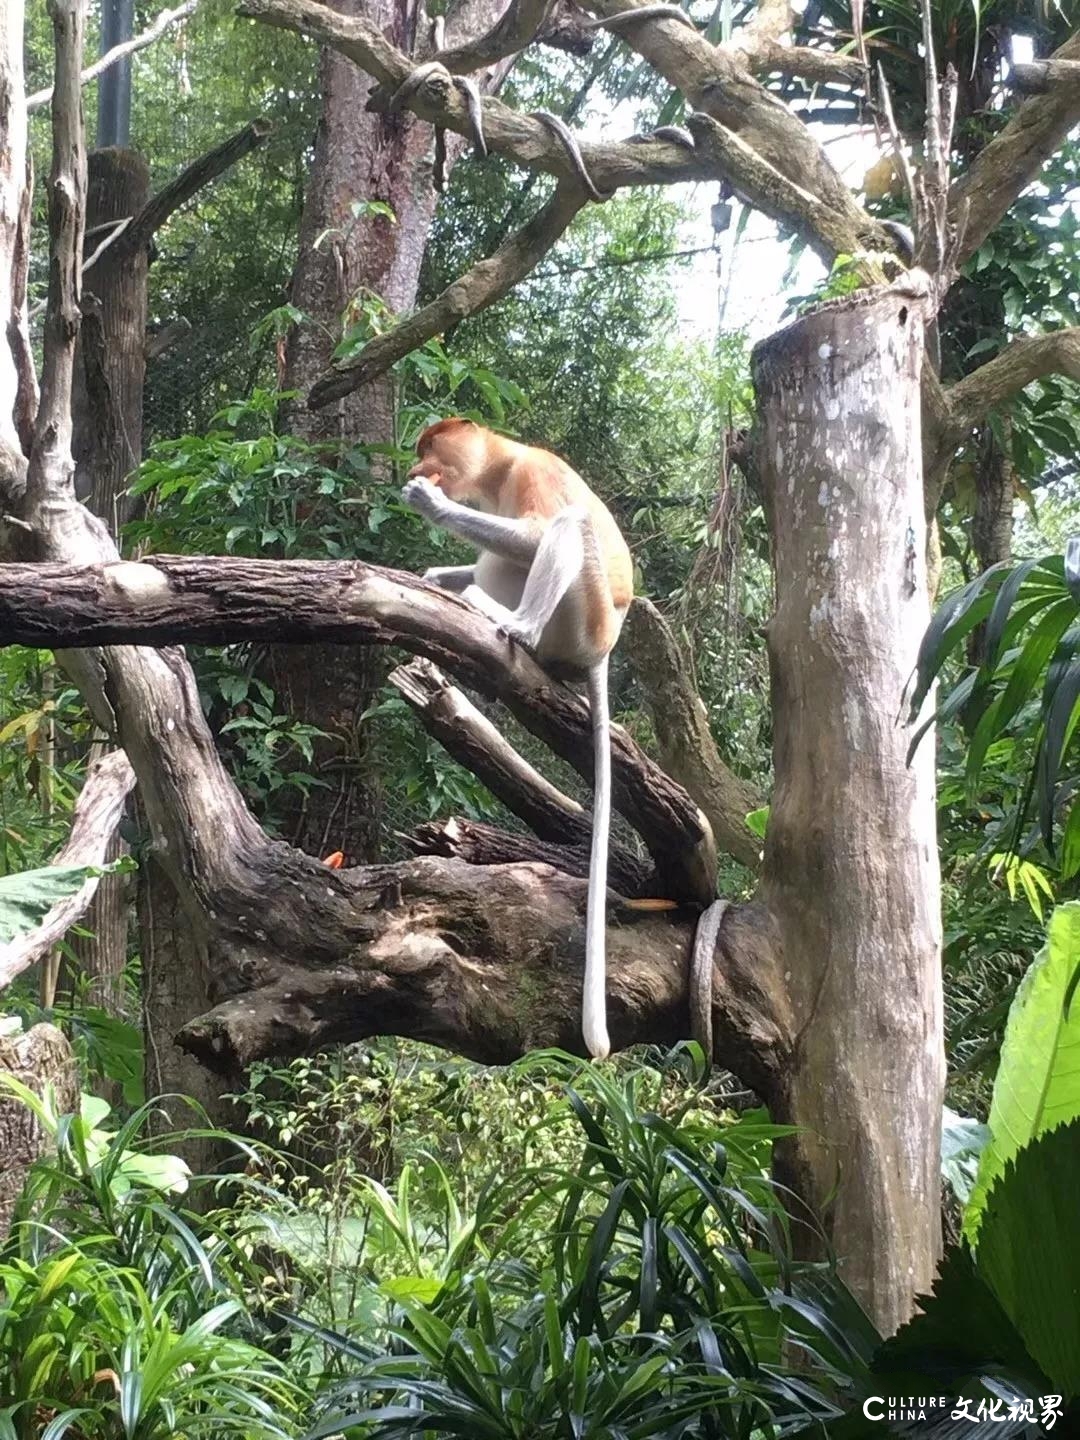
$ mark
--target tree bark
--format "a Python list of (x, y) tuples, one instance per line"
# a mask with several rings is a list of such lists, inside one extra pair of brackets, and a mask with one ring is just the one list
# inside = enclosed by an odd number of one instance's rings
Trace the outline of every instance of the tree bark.
[[(46, 1084), (52, 1084), (60, 1114), (71, 1114), (78, 1106), (78, 1070), (74, 1054), (64, 1034), (52, 1024), (38, 1024), (27, 1032), (11, 1036), (0, 1036), (0, 1073), (9, 1074), (40, 1095)], [(0, 1185), (0, 1241), (7, 1235), (14, 1209), (30, 1167), (50, 1147), (45, 1135), (33, 1114), (19, 1099), (0, 1091)]]
[[(82, 327), (73, 394), (74, 449), (77, 493), (108, 524), (115, 537), (131, 514), (131, 499), (126, 493), (129, 476), (142, 460), (142, 423), (147, 311), (147, 251), (143, 245), (134, 250), (115, 243), (84, 273), (84, 297), (94, 297), (93, 319)], [(111, 146), (88, 154), (87, 223), (83, 263), (98, 248), (110, 225), (137, 214), (148, 201), (151, 174), (144, 158), (133, 151)]]
[[(73, 452), (76, 464), (76, 492), (117, 538), (132, 513), (132, 498), (127, 494), (129, 478), (142, 459), (143, 396), (146, 356), (148, 251), (145, 245), (133, 249), (114, 243), (84, 273), (84, 312), (73, 382)], [(91, 981), (88, 998), (117, 1016), (123, 1012), (130, 887), (124, 875), (105, 876), (94, 896), (85, 922), (89, 935), (72, 937), (72, 945), (80, 967)], [(150, 195), (150, 172), (144, 157), (129, 149), (109, 147), (88, 154), (87, 236), (84, 240), (84, 265), (107, 235), (110, 227), (141, 212)], [(128, 849), (118, 834), (110, 842), (107, 859), (116, 859)], [(100, 743), (91, 750), (91, 761), (105, 752)]]
[(25, 278), (28, 261), (29, 183), (23, 52), (24, 0), (8, 0), (0, 9), (0, 225), (0, 476), (9, 494), (19, 493), (25, 480), (26, 460), (36, 399), (26, 320)]
[[(915, 1295), (929, 1291), (940, 1247), (939, 1142), (944, 1070), (933, 740), (927, 736), (908, 767), (904, 692), (928, 618), (920, 455), (919, 380), (923, 333), (922, 298), (903, 284), (827, 304), (761, 344), (752, 359), (760, 419), (759, 457), (774, 544), (777, 608), (769, 632), (776, 783), (767, 830), (761, 895), (777, 927), (796, 1035), (777, 1118), (805, 1127), (781, 1161), (781, 1171), (821, 1217), (845, 1278), (887, 1334), (909, 1317)], [(814, 1251), (814, 1231), (802, 1231), (803, 1248)]]
[[(295, 642), (365, 642), (404, 647), (454, 671), (477, 690), (500, 698), (524, 726), (564, 757), (591, 783), (593, 762), (592, 733), (587, 703), (543, 669), (525, 650), (500, 638), (494, 626), (465, 600), (405, 573), (354, 562), (257, 561), (236, 557), (159, 557), (139, 563), (124, 562), (96, 567), (40, 564), (0, 566), (0, 632), (9, 642), (58, 647), (167, 645), (175, 641), (221, 644), (271, 637)], [(645, 755), (620, 725), (611, 729), (613, 804), (641, 835), (672, 898), (708, 902), (714, 894), (715, 849), (707, 820), (685, 792)], [(181, 660), (170, 652), (137, 651), (151, 671), (174, 670), (186, 690), (192, 681)], [(189, 734), (220, 777), (225, 775), (208, 731), (192, 722)], [(232, 810), (241, 804), (231, 783), (215, 801)], [(160, 695), (161, 678), (143, 682)], [(190, 853), (192, 837), (183, 836), (182, 853)]]
[[(290, 300), (308, 318), (293, 330), (286, 349), (285, 388), (305, 396), (331, 364), (332, 353), (353, 304), (374, 294), (394, 313), (407, 312), (415, 303), (422, 259), (437, 201), (430, 160), (432, 128), (410, 114), (380, 115), (366, 108), (375, 82), (338, 51), (324, 47), (319, 72), (323, 102), (302, 221)], [(365, 715), (386, 673), (383, 658), (368, 647), (313, 646), (303, 651), (282, 645), (267, 649), (258, 667), (293, 716), (328, 733), (313, 740), (313, 771), (327, 783), (288, 803), (282, 830), (299, 848), (318, 853), (341, 848), (355, 864), (377, 857), (382, 836), (382, 785), (367, 756)], [(302, 402), (291, 410), (290, 428), (308, 442), (392, 444), (396, 439), (395, 380), (386, 375), (315, 414)], [(422, 53), (431, 46), (418, 0), (335, 0), (335, 8), (347, 16), (364, 16), (406, 51)], [(456, 8), (448, 28), (485, 29), (506, 8), (506, 0), (471, 0)], [(353, 206), (370, 200), (389, 206), (395, 217), (354, 215)], [(448, 166), (461, 154), (463, 142), (455, 135), (448, 144)]]

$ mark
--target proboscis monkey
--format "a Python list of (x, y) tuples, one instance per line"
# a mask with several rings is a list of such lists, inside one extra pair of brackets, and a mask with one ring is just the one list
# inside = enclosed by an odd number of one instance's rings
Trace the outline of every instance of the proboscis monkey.
[(509, 636), (535, 651), (538, 658), (586, 672), (592, 720), (595, 782), (586, 925), (586, 951), (582, 1030), (590, 1055), (604, 1059), (610, 1049), (606, 1018), (605, 925), (611, 794), (610, 731), (607, 690), (608, 656), (617, 641), (632, 594), (632, 563), (629, 550), (611, 513), (570, 466), (549, 451), (514, 442), (470, 421), (454, 417), (429, 425), (417, 442), (418, 459), (403, 490), (404, 501), (443, 529), (477, 546), (480, 553), (474, 566), (429, 569), (423, 578), (462, 594)]

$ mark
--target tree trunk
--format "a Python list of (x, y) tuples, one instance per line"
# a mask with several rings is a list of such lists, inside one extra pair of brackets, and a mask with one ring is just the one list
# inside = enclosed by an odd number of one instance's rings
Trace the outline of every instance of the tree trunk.
[[(291, 333), (286, 353), (285, 388), (304, 395), (331, 366), (333, 351), (352, 304), (374, 295), (399, 314), (415, 304), (425, 245), (438, 198), (431, 175), (432, 128), (407, 113), (382, 115), (365, 109), (375, 83), (363, 70), (329, 46), (322, 51), (319, 73), (323, 104), (309, 186), (306, 194), (291, 301), (308, 319)], [(385, 661), (370, 649), (315, 646), (300, 651), (293, 647), (272, 647), (259, 667), (293, 716), (328, 732), (329, 739), (315, 739), (313, 772), (328, 783), (295, 800), (283, 830), (298, 847), (319, 855), (341, 848), (352, 864), (375, 859), (382, 839), (382, 787), (368, 760), (363, 717), (385, 676)], [(386, 444), (396, 441), (395, 381), (384, 376), (318, 411), (309, 411), (301, 400), (291, 415), (291, 429), (309, 442)], [(393, 43), (414, 54), (430, 51), (430, 38), (418, 0), (333, 0), (339, 12), (372, 20)], [(506, 8), (506, 0), (468, 0), (449, 18), (447, 43), (459, 32), (479, 34)], [(389, 206), (395, 217), (355, 215), (353, 207), (368, 200)], [(462, 152), (460, 137), (447, 136), (447, 166)]]
[[(140, 246), (132, 253), (123, 245), (112, 245), (84, 274), (84, 306), (90, 312), (81, 333), (73, 390), (74, 450), (77, 494), (108, 523), (115, 537), (131, 513), (131, 498), (126, 494), (129, 477), (141, 460), (147, 309), (147, 250)], [(118, 221), (136, 215), (150, 197), (150, 173), (144, 158), (134, 151), (113, 147), (91, 152), (88, 157), (87, 222), (84, 258), (90, 259)]]
[[(195, 1100), (207, 1113), (212, 1123), (223, 1128), (236, 1128), (237, 1113), (223, 1096), (232, 1086), (229, 1075), (214, 1074), (176, 1044), (175, 1037), (184, 1025), (206, 1008), (209, 985), (204, 949), (179, 901), (175, 887), (160, 863), (144, 864), (138, 875), (137, 909), (141, 940), (145, 1086), (148, 1097), (169, 1097), (153, 1120), (156, 1129), (182, 1129), (200, 1124), (197, 1115), (175, 1097), (182, 1095)], [(227, 1159), (229, 1149), (215, 1140), (196, 1137), (172, 1147), (198, 1173), (211, 1173)]]
[[(414, 304), (422, 258), (436, 198), (425, 156), (431, 145), (431, 129), (409, 115), (383, 116), (364, 109), (374, 83), (362, 70), (333, 49), (323, 49), (319, 73), (323, 104), (303, 216), (290, 300), (307, 318), (290, 336), (286, 355), (285, 388), (305, 394), (328, 368), (350, 303), (372, 291), (397, 313)], [(290, 714), (329, 733), (314, 742), (313, 773), (327, 783), (295, 798), (283, 826), (292, 843), (315, 854), (342, 849), (352, 863), (375, 859), (381, 840), (381, 785), (367, 760), (361, 717), (372, 702), (386, 669), (383, 661), (371, 648), (315, 646), (302, 650), (281, 646), (268, 649), (259, 666)], [(394, 382), (387, 377), (320, 411), (310, 412), (301, 400), (291, 414), (290, 427), (310, 443), (392, 442), (394, 438)], [(414, 48), (419, 10), (416, 0), (334, 0), (337, 10), (373, 19), (399, 46)], [(369, 200), (389, 205), (397, 219), (356, 216), (352, 207)]]
[[(944, 1071), (933, 738), (927, 735), (908, 767), (904, 693), (928, 619), (920, 448), (919, 382), (924, 321), (920, 296), (899, 286), (852, 296), (813, 312), (756, 348), (753, 365), (760, 415), (759, 460), (766, 487), (774, 549), (777, 605), (769, 632), (776, 782), (766, 839), (762, 894), (777, 926), (797, 1037), (777, 1117), (805, 1128), (779, 1163), (788, 1183), (822, 1217), (845, 1278), (887, 1334), (909, 1317), (915, 1295), (929, 1290), (939, 1252), (939, 1143)], [(815, 1250), (813, 1229), (801, 1227), (803, 1249)]]
[[(131, 499), (127, 493), (130, 475), (141, 461), (147, 306), (148, 253), (142, 245), (132, 252), (113, 244), (84, 272), (84, 316), (73, 382), (73, 452), (76, 463), (76, 491), (93, 512), (106, 521), (115, 537), (131, 514)], [(72, 937), (81, 970), (92, 980), (88, 998), (115, 1015), (123, 1013), (123, 972), (126, 965), (130, 887), (125, 876), (104, 877), (84, 921), (90, 935)], [(140, 212), (150, 195), (150, 170), (141, 154), (112, 146), (88, 154), (87, 228), (83, 260), (89, 260), (117, 223)], [(115, 859), (128, 849), (118, 835), (111, 844), (107, 859)], [(106, 748), (96, 744), (91, 759)]]
[[(40, 1095), (47, 1083), (54, 1088), (59, 1112), (71, 1114), (76, 1108), (78, 1099), (78, 1070), (73, 1052), (63, 1033), (52, 1024), (38, 1024), (26, 1033), (0, 1037), (0, 1073), (10, 1074)], [(8, 1234), (14, 1206), (21, 1192), (26, 1175), (32, 1164), (48, 1147), (45, 1135), (32, 1113), (19, 1099), (5, 1093), (0, 1095), (0, 1156), (4, 1157), (0, 1170), (0, 1240)]]

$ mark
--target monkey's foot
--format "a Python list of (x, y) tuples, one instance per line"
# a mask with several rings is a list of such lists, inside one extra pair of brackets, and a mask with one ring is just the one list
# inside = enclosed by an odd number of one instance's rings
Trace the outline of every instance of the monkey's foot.
[(496, 624), (499, 634), (512, 642), (520, 644), (530, 651), (535, 651), (540, 639), (540, 634), (533, 628), (521, 622), (512, 619)]

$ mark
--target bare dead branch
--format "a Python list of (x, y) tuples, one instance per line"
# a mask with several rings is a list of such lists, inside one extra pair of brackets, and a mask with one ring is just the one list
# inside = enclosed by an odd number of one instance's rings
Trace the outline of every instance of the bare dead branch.
[(41, 507), (69, 491), (74, 466), (71, 451), (72, 426), (70, 396), (75, 353), (80, 321), (81, 269), (85, 215), (86, 163), (82, 129), (80, 66), (83, 47), (84, 7), (80, 0), (56, 0), (51, 8), (56, 54), (56, 71), (52, 110), (53, 159), (47, 184), (50, 237), (50, 256), (47, 313), (45, 319), (41, 391), (27, 476), (27, 496), (32, 506)]
[(191, 322), (184, 317), (178, 317), (147, 337), (145, 348), (145, 357), (148, 363), (159, 358), (190, 333), (192, 329)]
[[(450, 670), (479, 692), (499, 698), (525, 727), (566, 759), (592, 783), (592, 739), (587, 703), (544, 671), (528, 653), (500, 638), (494, 626), (461, 598), (406, 573), (354, 562), (256, 561), (236, 558), (156, 557), (151, 561), (95, 565), (0, 565), (0, 635), (5, 641), (71, 649), (101, 645), (164, 645), (262, 639), (285, 642), (397, 644)], [(615, 806), (644, 839), (672, 898), (712, 899), (716, 853), (707, 820), (685, 792), (645, 755), (619, 725), (611, 731)]]
[(534, 39), (545, 21), (553, 0), (513, 0), (496, 22), (484, 35), (438, 51), (437, 57), (450, 73), (465, 74), (490, 65), (506, 57), (518, 54)]
[(1080, 86), (1080, 60), (1052, 58), (1045, 60), (1030, 62), (1014, 62), (1011, 71), (1011, 82), (1018, 91), (1025, 94), (1044, 94), (1058, 86), (1075, 87)]
[[(950, 201), (950, 219), (959, 219), (962, 207), (967, 206), (966, 226), (957, 262), (962, 263), (974, 253), (1028, 185), (1036, 179), (1048, 159), (1080, 121), (1080, 84), (1052, 85), (1046, 94), (1035, 95), (1023, 102), (1003, 129), (984, 147), (963, 177), (953, 186)], [(1070, 36), (1046, 63), (1080, 61), (1080, 31)]]
[[(155, 43), (172, 25), (191, 16), (197, 8), (199, 0), (184, 0), (184, 3), (172, 10), (162, 11), (148, 28), (138, 35), (113, 47), (96, 61), (81, 72), (81, 85), (87, 85), (124, 58)], [(26, 110), (32, 112), (47, 105), (52, 98), (53, 91), (51, 86), (27, 96)]]
[(151, 198), (118, 239), (116, 248), (127, 253), (133, 252), (146, 245), (177, 209), (241, 159), (265, 142), (271, 132), (270, 122), (258, 117), (220, 145), (209, 151), (184, 169), (176, 178)]
[(591, 826), (583, 806), (558, 789), (527, 762), (483, 713), (429, 661), (417, 658), (395, 669), (388, 678), (418, 714), (426, 728), (452, 756), (473, 773), (505, 806), (522, 819), (543, 840), (587, 845)]
[[(419, 825), (412, 835), (403, 837), (414, 853), (456, 858), (472, 865), (542, 864), (582, 879), (587, 879), (590, 865), (590, 844), (588, 836), (581, 842), (554, 843), (542, 841), (531, 835), (510, 832), (482, 823), (455, 817), (450, 819)], [(614, 904), (615, 896), (650, 899), (656, 896), (658, 881), (652, 865), (616, 845), (609, 858), (608, 882)]]
[(689, 681), (689, 672), (673, 633), (656, 607), (648, 600), (640, 596), (633, 601), (625, 623), (624, 642), (635, 675), (652, 718), (661, 761), (666, 771), (683, 785), (708, 818), (719, 849), (754, 870), (759, 869), (761, 844), (746, 824), (746, 816), (765, 802), (756, 788), (733, 773), (722, 760), (712, 735), (705, 706)]
[(999, 355), (947, 389), (945, 393), (955, 430), (959, 436), (984, 420), (988, 414), (1035, 380), (1051, 374), (1061, 374), (1080, 382), (1080, 327), (1069, 327), (1039, 336), (1018, 338), (1007, 345)]
[(543, 259), (582, 208), (586, 198), (576, 182), (558, 185), (550, 200), (515, 234), (507, 238), (499, 248), (456, 280), (433, 301), (368, 343), (357, 356), (324, 375), (312, 388), (307, 401), (312, 409), (320, 408), (383, 374), (405, 355), (469, 315), (478, 313), (506, 295)]
[[(49, 864), (56, 867), (101, 866), (105, 863), (108, 847), (122, 816), (126, 800), (135, 783), (134, 773), (123, 751), (114, 751), (90, 767), (74, 809), (70, 836)], [(99, 877), (92, 877), (74, 894), (55, 904), (35, 929), (0, 947), (0, 990), (4, 989), (23, 971), (50, 951), (87, 910), (100, 883)]]
[[(692, 104), (738, 135), (738, 144), (712, 148), (700, 157), (675, 144), (581, 144), (582, 158), (598, 190), (606, 194), (628, 185), (673, 183), (690, 179), (727, 178), (752, 203), (773, 212), (775, 186), (759, 196), (761, 175), (776, 169), (794, 184), (821, 202), (813, 216), (828, 225), (828, 237), (816, 237), (820, 252), (859, 251), (861, 238), (872, 235), (876, 224), (860, 209), (820, 145), (799, 120), (749, 73), (747, 57), (716, 47), (684, 25), (661, 17), (634, 26), (626, 41), (687, 95)], [(379, 107), (398, 89), (414, 67), (412, 59), (391, 45), (372, 23), (361, 17), (346, 17), (314, 0), (242, 0), (239, 13), (309, 36), (340, 51), (377, 80), (381, 93), (370, 102)], [(564, 147), (542, 122), (520, 114), (491, 96), (483, 104), (484, 130), (490, 149), (528, 167), (570, 179), (575, 171)], [(431, 75), (408, 102), (412, 112), (435, 125), (469, 136), (471, 129), (465, 101), (452, 85)], [(624, 8), (604, 0), (588, 0), (588, 9), (604, 16)], [(815, 226), (797, 211), (793, 219), (812, 231)], [(752, 155), (760, 156), (766, 167), (748, 162)]]
[[(313, 1053), (329, 1044), (376, 1035), (406, 1034), (487, 1063), (505, 1063), (530, 1050), (552, 1045), (580, 1054), (581, 937), (585, 905), (585, 882), (539, 864), (474, 866), (432, 856), (397, 865), (322, 874), (320, 894), (299, 890), (300, 875), (279, 874), (276, 903), (258, 871), (239, 876), (228, 906), (263, 920), (262, 939), (249, 946), (249, 989), (186, 1026), (178, 1041), (211, 1068), (230, 1071), (264, 1055)], [(731, 907), (717, 949), (713, 993), (717, 1050), (722, 1062), (765, 1098), (778, 1094), (793, 1031), (767, 917), (753, 905)], [(664, 1045), (689, 1034), (687, 975), (696, 914), (639, 912), (612, 903), (608, 939), (608, 1009), (615, 1047), (646, 1041)], [(293, 932), (298, 904), (307, 899), (308, 947), (325, 957), (323, 965), (306, 969), (277, 956), (275, 929), (281, 921)]]

